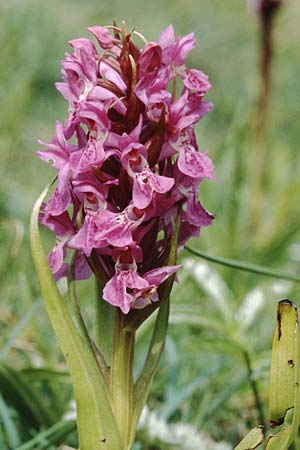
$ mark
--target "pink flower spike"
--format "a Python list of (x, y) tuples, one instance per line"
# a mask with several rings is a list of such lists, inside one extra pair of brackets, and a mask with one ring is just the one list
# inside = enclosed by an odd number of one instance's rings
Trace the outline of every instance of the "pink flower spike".
[(66, 258), (68, 249), (77, 249), (77, 255), (74, 265), (74, 279), (87, 279), (91, 273), (87, 260), (92, 253), (98, 256), (97, 262), (109, 279), (104, 288), (104, 299), (126, 314), (132, 309), (140, 309), (158, 300), (158, 287), (178, 270), (179, 266), (161, 267), (168, 253), (173, 224), (181, 207), (181, 223), (179, 246), (192, 236), (199, 236), (200, 229), (211, 224), (214, 216), (204, 209), (198, 198), (199, 187), (203, 178), (214, 179), (214, 167), (206, 152), (199, 153), (194, 129), (197, 122), (211, 110), (212, 105), (203, 98), (211, 86), (207, 76), (199, 70), (185, 67), (186, 58), (196, 44), (193, 32), (180, 38), (175, 36), (173, 26), (169, 25), (156, 42), (149, 42), (138, 47), (131, 32), (122, 37), (117, 28), (94, 26), (88, 28), (98, 42), (83, 38), (70, 40), (71, 50), (62, 63), (62, 81), (55, 86), (69, 103), (67, 117), (63, 123), (57, 122), (55, 135), (50, 142), (38, 141), (46, 149), (38, 153), (43, 161), (52, 163), (57, 172), (57, 182), (51, 197), (42, 207), (40, 221), (56, 234), (56, 245), (48, 257), (56, 280), (67, 274)]

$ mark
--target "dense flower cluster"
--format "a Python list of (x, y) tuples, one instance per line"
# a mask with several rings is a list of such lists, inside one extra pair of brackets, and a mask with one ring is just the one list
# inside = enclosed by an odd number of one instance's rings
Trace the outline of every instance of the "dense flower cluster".
[(126, 313), (132, 308), (141, 308), (158, 299), (156, 288), (177, 270), (179, 266), (166, 266), (174, 220), (181, 204), (182, 220), (179, 241), (180, 246), (191, 236), (198, 236), (200, 228), (211, 224), (213, 216), (204, 209), (198, 200), (198, 189), (203, 177), (213, 179), (213, 164), (205, 152), (199, 153), (193, 127), (213, 106), (202, 98), (211, 87), (206, 75), (197, 69), (188, 70), (185, 65), (186, 56), (195, 46), (194, 34), (175, 39), (171, 24), (161, 35), (158, 42), (147, 42), (141, 50), (132, 42), (132, 35), (114, 27), (105, 28), (98, 26), (89, 28), (102, 48), (100, 52), (91, 40), (85, 38), (69, 41), (74, 51), (62, 63), (63, 82), (57, 83), (56, 87), (69, 103), (69, 112), (64, 124), (57, 122), (55, 136), (50, 143), (39, 141), (47, 149), (38, 153), (42, 161), (51, 162), (58, 172), (58, 181), (53, 195), (43, 207), (40, 221), (56, 233), (57, 242), (49, 257), (50, 266), (57, 279), (67, 274), (67, 247), (78, 250), (74, 270), (76, 279), (84, 279), (90, 276), (89, 258), (93, 252), (109, 280), (104, 287), (103, 298)]

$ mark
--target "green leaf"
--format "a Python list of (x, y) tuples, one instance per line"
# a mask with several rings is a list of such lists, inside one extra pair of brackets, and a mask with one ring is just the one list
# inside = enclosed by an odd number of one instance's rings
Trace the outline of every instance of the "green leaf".
[(181, 390), (177, 390), (176, 395), (174, 395), (165, 401), (163, 405), (160, 409), (159, 415), (166, 420), (170, 418), (175, 412), (177, 408), (179, 408), (180, 404), (187, 400), (190, 397), (197, 391), (199, 390), (201, 386), (207, 385), (212, 379), (220, 370), (220, 365), (216, 365), (210, 368), (199, 377), (198, 377), (188, 384)]
[(277, 313), (277, 322), (274, 335), (270, 379), (270, 423), (272, 427), (280, 426), (284, 421), (286, 411), (294, 406), (295, 384), (296, 367), (295, 366), (297, 357), (296, 352), (298, 327), (297, 320), (297, 309), (288, 301), (283, 301), (279, 303)]
[(204, 259), (212, 262), (218, 264), (239, 270), (258, 274), (279, 279), (283, 279), (300, 283), (300, 276), (290, 273), (272, 269), (267, 267), (246, 262), (233, 259), (230, 259), (212, 256), (202, 251), (193, 249), (185, 244), (184, 249), (193, 255), (198, 256)]
[(194, 307), (194, 311), (189, 311), (187, 307), (186, 310), (183, 308), (178, 309), (178, 305), (172, 305), (170, 312), (170, 317), (169, 321), (170, 325), (187, 325), (206, 330), (212, 330), (217, 333), (228, 334), (224, 323), (217, 317), (208, 317), (204, 315), (206, 311), (201, 310)]
[(77, 409), (77, 423), (80, 446), (81, 450), (119, 450), (123, 449), (119, 431), (116, 424), (110, 401), (108, 389), (90, 350), (82, 341), (62, 299), (52, 275), (41, 241), (38, 226), (38, 219), (40, 207), (50, 187), (49, 185), (43, 192), (36, 203), (33, 210), (30, 223), (30, 233), (32, 254), (47, 312), (70, 371), (72, 379)]
[(37, 429), (43, 426), (49, 426), (59, 419), (58, 418), (55, 413), (55, 411), (50, 410), (44, 403), (30, 382), (29, 383), (22, 374), (2, 361), (0, 361), (0, 389), (5, 401), (16, 409), (28, 426)]
[(60, 421), (51, 427), (35, 435), (35, 437), (29, 441), (15, 449), (17, 450), (47, 450), (50, 446), (54, 445), (58, 445), (72, 432), (76, 430), (76, 422), (73, 420), (68, 422), (64, 421)]
[(23, 317), (19, 320), (13, 329), (10, 336), (8, 338), (3, 346), (0, 351), (0, 358), (5, 359), (7, 356), (9, 352), (15, 341), (23, 331), (35, 314), (36, 314), (42, 303), (42, 299), (37, 299), (31, 306), (27, 311)]
[(236, 446), (234, 450), (252, 450), (256, 448), (263, 442), (264, 438), (263, 432), (261, 427), (255, 427), (257, 428), (252, 429), (240, 443)]
[(170, 301), (169, 296), (161, 305), (159, 309), (148, 352), (144, 366), (141, 373), (134, 386), (134, 409), (132, 431), (135, 432), (142, 410), (146, 402), (155, 373), (162, 354), (164, 349), (165, 341), (167, 332)]
[(223, 390), (219, 393), (219, 395), (212, 399), (209, 404), (205, 410), (203, 421), (205, 423), (212, 418), (215, 417), (218, 412), (222, 409), (224, 409), (224, 405), (229, 399), (233, 397), (233, 394), (239, 390), (248, 383), (248, 376), (243, 376), (236, 379), (231, 383), (225, 386), (224, 386)]
[(36, 381), (40, 380), (64, 384), (70, 384), (71, 380), (69, 372), (60, 370), (54, 370), (49, 368), (41, 367), (38, 368), (34, 367), (27, 367), (19, 371), (28, 380), (32, 381)]
[(0, 421), (1, 423), (2, 421), (5, 432), (7, 442), (10, 448), (14, 449), (15, 448), (20, 444), (20, 438), (16, 427), (12, 419), (10, 410), (8, 408), (1, 395), (0, 396)]
[(78, 450), (72, 447), (66, 446), (64, 446), (60, 449), (63, 450)]
[(300, 362), (299, 353), (300, 349), (299, 338), (299, 329), (297, 309), (289, 300), (284, 300), (278, 303), (277, 318), (277, 322), (274, 335), (270, 381), (270, 423), (273, 428), (278, 427), (283, 424), (283, 426), (278, 433), (269, 437), (266, 450), (287, 450), (292, 443), (299, 427), (300, 419), (300, 415), (299, 366)]

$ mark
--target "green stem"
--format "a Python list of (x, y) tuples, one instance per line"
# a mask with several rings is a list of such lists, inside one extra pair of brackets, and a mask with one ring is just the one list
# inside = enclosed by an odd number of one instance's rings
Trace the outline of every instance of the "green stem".
[(111, 391), (113, 404), (116, 420), (118, 425), (125, 450), (130, 450), (130, 441), (133, 406), (133, 365), (134, 353), (135, 333), (130, 331), (125, 331), (125, 315), (118, 309), (115, 315), (115, 321), (112, 351), (111, 370)]
[(146, 403), (152, 382), (162, 355), (164, 348), (167, 335), (170, 306), (170, 299), (168, 296), (160, 305), (153, 332), (146, 359), (141, 373), (134, 386), (134, 409), (131, 436), (131, 441), (133, 442), (139, 419), (143, 408)]
[(264, 427), (265, 430), (266, 428), (266, 423), (264, 415), (263, 410), (262, 402), (260, 397), (258, 388), (257, 383), (253, 376), (253, 370), (252, 368), (250, 356), (247, 350), (243, 350), (243, 355), (245, 362), (247, 370), (249, 382), (252, 390), (255, 401), (256, 409), (258, 414), (259, 424), (260, 425)]
[(278, 270), (271, 269), (264, 266), (254, 264), (246, 262), (236, 260), (232, 259), (228, 259), (220, 257), (214, 257), (204, 252), (199, 250), (195, 250), (186, 245), (184, 248), (189, 252), (195, 255), (212, 262), (225, 266), (244, 271), (275, 278), (279, 279), (283, 279), (300, 283), (300, 276), (291, 273), (278, 271)]

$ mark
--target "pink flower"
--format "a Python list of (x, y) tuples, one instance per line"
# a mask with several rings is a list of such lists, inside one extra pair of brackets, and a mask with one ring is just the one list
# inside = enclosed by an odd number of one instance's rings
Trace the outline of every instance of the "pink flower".
[(196, 42), (194, 37), (194, 33), (187, 35), (182, 38), (175, 39), (174, 30), (172, 25), (169, 25), (165, 31), (161, 35), (158, 42), (161, 46), (163, 50), (163, 62), (166, 64), (175, 63), (175, 65), (180, 66), (184, 64), (187, 56), (190, 52), (196, 45)]
[(114, 40), (110, 33), (108, 29), (100, 26), (96, 26), (92, 27), (89, 27), (88, 30), (92, 32), (96, 38), (100, 46), (105, 50), (111, 49), (112, 48), (114, 44)]
[(179, 150), (178, 163), (178, 167), (181, 172), (186, 175), (193, 178), (200, 179), (205, 177), (214, 180), (214, 167), (211, 160), (207, 156), (207, 152), (199, 153), (193, 146), (188, 144)]
[(39, 141), (46, 149), (38, 153), (42, 161), (51, 162), (58, 174), (58, 179), (53, 195), (43, 207), (40, 220), (56, 234), (56, 243), (49, 256), (49, 262), (56, 279), (66, 275), (68, 266), (67, 261), (69, 248), (78, 251), (73, 271), (76, 279), (85, 279), (92, 273), (87, 262), (93, 253), (109, 281), (103, 287), (104, 300), (120, 308), (125, 315), (132, 309), (139, 309), (160, 300), (158, 287), (177, 271), (180, 266), (166, 266), (174, 223), (180, 206), (182, 222), (179, 239), (180, 246), (191, 236), (198, 236), (201, 228), (212, 223), (214, 216), (205, 210), (198, 199), (199, 187), (204, 178), (214, 180), (214, 166), (206, 152), (199, 152), (194, 130), (196, 123), (210, 111), (213, 106), (203, 98), (211, 86), (207, 76), (198, 69), (188, 69), (185, 65), (186, 57), (196, 44), (193, 33), (177, 38), (171, 25), (161, 35), (158, 42), (149, 42), (140, 49), (134, 44), (130, 33), (119, 38), (124, 30), (112, 35), (109, 28), (97, 26), (89, 28), (97, 41), (97, 45), (85, 38), (69, 41), (74, 53), (68, 54), (62, 64), (63, 81), (55, 85), (69, 103), (68, 114), (64, 124), (56, 123), (56, 134), (50, 143)]
[(139, 77), (140, 78), (150, 73), (155, 69), (161, 67), (162, 53), (162, 47), (155, 42), (150, 42), (146, 44), (141, 52), (138, 63)]
[(118, 306), (124, 314), (127, 314), (131, 308), (134, 298), (131, 292), (136, 290), (141, 291), (149, 286), (146, 280), (137, 273), (137, 265), (133, 257), (127, 263), (126, 258), (120, 256), (115, 266), (115, 273), (105, 286), (103, 293), (103, 298), (114, 306)]
[(195, 69), (189, 70), (185, 69), (182, 75), (182, 79), (185, 87), (190, 90), (198, 92), (200, 94), (205, 94), (212, 87), (208, 80), (208, 78), (204, 73), (200, 71)]
[(119, 306), (123, 313), (127, 314), (131, 308), (140, 309), (151, 303), (151, 301), (158, 301), (157, 287), (171, 275), (177, 271), (180, 266), (173, 266), (163, 267), (146, 272), (142, 277), (138, 274), (136, 262), (130, 251), (126, 251), (120, 255), (115, 265), (115, 274), (106, 285), (103, 292), (103, 298), (107, 301), (115, 306)]

